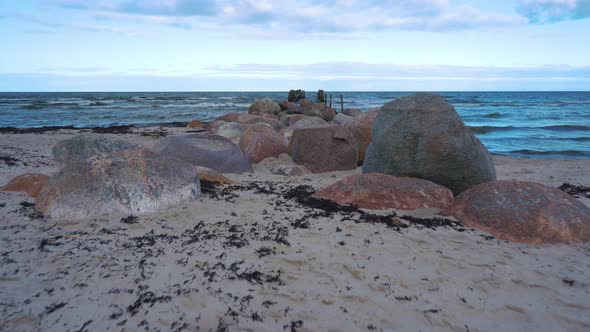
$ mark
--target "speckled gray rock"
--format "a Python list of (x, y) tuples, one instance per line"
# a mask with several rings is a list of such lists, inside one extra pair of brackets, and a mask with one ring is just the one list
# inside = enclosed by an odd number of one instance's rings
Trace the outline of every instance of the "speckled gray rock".
[(496, 180), (495, 170), (491, 155), (463, 122), (452, 105), (448, 104), (441, 96), (424, 93), (419, 93), (404, 97), (384, 105), (379, 112), (372, 126), (372, 141), (367, 150), (363, 167), (363, 173), (381, 173), (426, 179), (451, 189), (455, 195), (469, 188), (481, 183)]
[(281, 110), (280, 105), (269, 98), (266, 98), (255, 101), (249, 108), (249, 113), (256, 113), (277, 114), (282, 111)]
[(93, 155), (100, 153), (107, 153), (126, 150), (137, 149), (137, 145), (131, 143), (121, 139), (97, 134), (79, 134), (69, 139), (58, 142), (52, 149), (52, 152), (57, 168), (61, 168), (70, 163), (75, 162), (83, 161)]
[(337, 113), (333, 121), (335, 123), (340, 124), (338, 125), (343, 125), (347, 123), (349, 123), (355, 118), (341, 113)]
[(153, 150), (163, 156), (183, 160), (197, 166), (201, 166), (209, 168), (222, 173), (232, 173), (239, 174), (252, 171), (252, 166), (251, 162), (248, 158), (241, 150), (238, 145), (226, 138), (221, 136), (205, 133), (198, 133), (196, 134), (164, 137), (154, 146)]
[(361, 110), (357, 109), (345, 109), (343, 112), (343, 114), (354, 117), (358, 116), (364, 113)]
[(36, 207), (47, 217), (53, 219), (80, 219), (112, 213), (133, 214), (151, 212), (161, 208), (196, 198), (200, 195), (200, 183), (196, 168), (192, 165), (183, 161), (158, 155), (145, 149), (114, 152), (109, 154), (103, 153), (95, 154), (85, 161), (69, 163), (57, 173), (50, 178), (36, 200)]
[(242, 128), (239, 123), (233, 122), (229, 122), (223, 124), (218, 127), (215, 133), (215, 134), (231, 139), (240, 137), (243, 131)]

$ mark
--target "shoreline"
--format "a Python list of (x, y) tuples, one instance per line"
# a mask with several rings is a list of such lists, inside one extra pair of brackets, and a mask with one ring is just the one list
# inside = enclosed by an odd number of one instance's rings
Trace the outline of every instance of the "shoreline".
[[(144, 124), (116, 125), (87, 127), (65, 126), (49, 126), (25, 128), (11, 127), (0, 127), (0, 134), (42, 134), (61, 131), (73, 131), (88, 132), (100, 134), (132, 134), (134, 130), (143, 130), (161, 128), (185, 128), (191, 122), (162, 122), (164, 123)], [(532, 159), (539, 160), (537, 159), (590, 160), (590, 153), (579, 151), (562, 151), (568, 154), (561, 154), (548, 151), (521, 150), (514, 154), (506, 153), (500, 153), (490, 152), (493, 156)], [(161, 130), (160, 130), (160, 137), (167, 135)], [(205, 127), (213, 121), (208, 122), (202, 122)], [(248, 114), (246, 111), (244, 114)]]

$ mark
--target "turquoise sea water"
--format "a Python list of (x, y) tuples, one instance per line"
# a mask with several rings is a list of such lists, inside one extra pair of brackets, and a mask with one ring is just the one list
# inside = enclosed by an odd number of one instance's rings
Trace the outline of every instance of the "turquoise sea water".
[[(64, 126), (89, 127), (119, 125), (144, 125), (195, 120), (210, 121), (223, 114), (233, 112), (246, 112), (249, 105), (256, 99), (270, 97), (277, 101), (286, 100), (287, 92), (167, 92), (163, 93), (0, 93), (0, 127), (30, 128), (48, 126)], [(466, 124), (470, 126), (490, 151), (497, 154), (536, 157), (590, 158), (590, 92), (441, 92), (447, 101), (454, 105)], [(411, 93), (404, 92), (328, 92), (333, 94), (336, 107), (340, 94), (344, 96), (345, 108), (358, 108), (366, 110)]]

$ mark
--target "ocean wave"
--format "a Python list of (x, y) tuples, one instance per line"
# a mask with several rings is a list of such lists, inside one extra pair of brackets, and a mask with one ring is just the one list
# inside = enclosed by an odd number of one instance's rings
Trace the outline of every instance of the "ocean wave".
[(590, 131), (590, 126), (586, 125), (551, 125), (553, 126), (548, 126), (540, 127), (540, 129), (557, 130), (571, 130), (586, 131)]
[(476, 133), (477, 134), (483, 134), (495, 131), (502, 131), (518, 129), (518, 127), (510, 126), (469, 126), (472, 132)]
[(454, 103), (452, 104), (456, 107), (479, 107), (484, 106), (480, 103)]
[(484, 117), (489, 118), (499, 118), (503, 116), (501, 113), (497, 112), (492, 112), (494, 113), (491, 113), (484, 115)]
[(528, 127), (506, 126), (468, 126), (472, 131), (477, 134), (483, 134), (492, 132), (497, 131), (522, 130), (540, 130), (563, 131), (590, 131), (590, 126), (584, 125), (550, 125), (552, 126)]
[(590, 151), (572, 150), (567, 150), (545, 151), (534, 150), (524, 149), (519, 150), (515, 150), (507, 152), (507, 154), (516, 155), (520, 155), (543, 156), (563, 156), (582, 157), (586, 157), (590, 156)]
[(39, 110), (44, 108), (44, 105), (38, 104), (28, 104), (20, 106), (21, 109), (32, 110)]

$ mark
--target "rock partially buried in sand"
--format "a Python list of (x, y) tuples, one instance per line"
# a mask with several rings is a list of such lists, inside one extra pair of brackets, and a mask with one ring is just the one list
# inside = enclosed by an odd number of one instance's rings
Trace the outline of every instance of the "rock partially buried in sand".
[(255, 163), (257, 163), (269, 157), (276, 157), (284, 153), (288, 153), (288, 146), (285, 138), (268, 125), (261, 123), (257, 123), (246, 130), (241, 137), (239, 144), (243, 152)]
[(200, 181), (206, 181), (217, 184), (233, 184), (234, 182), (220, 173), (213, 170), (209, 168), (199, 166), (195, 166), (198, 172), (199, 177)]
[(164, 137), (154, 146), (153, 150), (161, 155), (165, 157), (183, 160), (197, 166), (201, 166), (209, 168), (222, 173), (234, 173), (239, 174), (252, 171), (252, 167), (251, 162), (238, 146), (230, 140), (221, 136), (204, 133), (198, 133), (196, 134)]
[[(348, 131), (342, 127), (334, 125), (321, 126), (302, 128), (298, 128), (294, 130), (290, 141), (289, 150), (294, 162), (304, 166), (311, 171), (315, 173), (349, 170), (356, 168), (358, 156), (358, 150), (356, 141), (353, 135)], [(305, 120), (300, 120), (296, 125), (300, 123)]]
[(372, 141), (367, 150), (363, 167), (363, 173), (383, 173), (398, 176), (406, 176), (426, 179), (449, 188), (456, 194), (481, 183), (496, 180), (495, 170), (491, 155), (463, 122), (453, 107), (440, 96), (431, 94), (420, 93), (404, 97), (384, 105), (378, 113), (372, 128)]
[(199, 178), (195, 167), (187, 162), (159, 155), (147, 150), (140, 149), (123, 151), (107, 154), (97, 154), (83, 162), (70, 163), (50, 178), (47, 184), (36, 199), (36, 206), (45, 216), (54, 219), (80, 219), (114, 213), (136, 214), (150, 212), (185, 201), (197, 198), (200, 194)]
[(590, 241), (590, 210), (585, 205), (558, 189), (550, 188), (538, 183), (519, 181), (496, 181), (481, 184), (466, 191), (456, 198), (455, 203), (445, 211), (445, 214), (454, 216), (467, 226), (478, 228), (505, 240), (534, 244), (553, 243), (576, 243)]
[(2, 187), (0, 187), (0, 190), (5, 191), (25, 192), (29, 196), (34, 198), (37, 197), (40, 192), (46, 184), (50, 176), (44, 174), (28, 173), (16, 177), (12, 179), (9, 183)]
[(249, 113), (257, 113), (278, 114), (281, 110), (281, 109), (278, 103), (274, 102), (272, 99), (268, 98), (263, 98), (265, 99), (258, 100), (253, 103), (249, 108)]
[(286, 176), (300, 176), (305, 175), (311, 172), (305, 167), (301, 165), (294, 163), (291, 157), (288, 154), (284, 153), (276, 157), (272, 157), (264, 159), (263, 161), (257, 164), (256, 172), (268, 172), (272, 174)]
[(411, 210), (427, 208), (444, 209), (453, 203), (453, 196), (450, 190), (427, 180), (404, 177), (396, 177), (377, 173), (352, 175), (344, 178), (336, 183), (321, 190), (312, 196), (329, 200), (342, 205), (354, 205), (360, 208), (373, 209), (392, 209)]
[(57, 143), (52, 149), (52, 153), (55, 161), (58, 168), (61, 168), (70, 163), (83, 161), (95, 154), (100, 153), (107, 153), (119, 151), (130, 150), (140, 148), (136, 145), (121, 139), (97, 134), (81, 134)]

